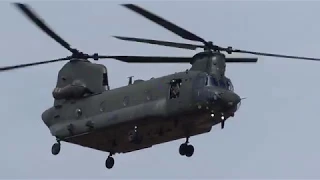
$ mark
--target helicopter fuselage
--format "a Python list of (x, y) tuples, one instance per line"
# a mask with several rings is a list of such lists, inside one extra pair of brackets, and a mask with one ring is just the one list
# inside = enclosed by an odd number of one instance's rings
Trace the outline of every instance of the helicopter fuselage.
[[(153, 145), (205, 133), (210, 131), (213, 125), (217, 124), (233, 115), (237, 109), (240, 102), (240, 97), (230, 90), (224, 87), (216, 86), (210, 83), (213, 76), (209, 76), (207, 73), (199, 71), (186, 71), (158, 78), (154, 78), (145, 81), (141, 80), (137, 80), (133, 84), (106, 91), (75, 100), (67, 100), (59, 106), (55, 106), (45, 111), (42, 115), (43, 120), (50, 130), (52, 135), (63, 141), (64, 141), (107, 152), (122, 153), (149, 147)], [(141, 142), (137, 144), (130, 141), (130, 133), (140, 134)]]

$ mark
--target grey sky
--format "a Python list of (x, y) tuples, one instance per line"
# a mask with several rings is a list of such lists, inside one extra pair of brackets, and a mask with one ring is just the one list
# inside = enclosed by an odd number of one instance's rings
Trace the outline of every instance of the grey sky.
[[(320, 66), (319, 62), (261, 57), (256, 65), (237, 64), (227, 65), (227, 74), (233, 81), (236, 90), (242, 97), (247, 97), (235, 117), (228, 121), (224, 130), (215, 127), (210, 133), (194, 137), (190, 139), (195, 148), (195, 155), (191, 158), (181, 157), (178, 152), (178, 147), (184, 140), (158, 145), (148, 149), (127, 154), (117, 154), (115, 166), (112, 170), (105, 169), (104, 162), (108, 154), (79, 146), (63, 143), (59, 156), (52, 156), (50, 151), (54, 139), (41, 120), (41, 113), (53, 103), (51, 93), (56, 83), (57, 73), (64, 63), (58, 63), (1, 73), (1, 121), (0, 142), (2, 143), (0, 153), (0, 178), (151, 178), (175, 178), (179, 177), (202, 178), (320, 178), (319, 164), (320, 160), (319, 128), (320, 124), (318, 117), (320, 104), (319, 97), (320, 88), (318, 79)], [(288, 54), (320, 57), (320, 48), (319, 2), (289, 2), (262, 2), (242, 1), (212, 2), (208, 1), (198, 2), (142, 2), (138, 4), (195, 33), (222, 46), (231, 45), (235, 48)], [(120, 41), (112, 39), (111, 35), (119, 35), (143, 37), (184, 42), (181, 38), (118, 5), (121, 2), (64, 2), (34, 2), (30, 3), (51, 27), (74, 46), (88, 53), (98, 52), (113, 55), (192, 55), (197, 52)], [(0, 7), (0, 36), (1, 66), (52, 59), (69, 55), (67, 51), (39, 30), (7, 2), (1, 2)], [(99, 61), (107, 66), (112, 89), (127, 84), (128, 76), (133, 75), (137, 78), (147, 79), (190, 68), (188, 64), (145, 65), (121, 63), (111, 59)]]

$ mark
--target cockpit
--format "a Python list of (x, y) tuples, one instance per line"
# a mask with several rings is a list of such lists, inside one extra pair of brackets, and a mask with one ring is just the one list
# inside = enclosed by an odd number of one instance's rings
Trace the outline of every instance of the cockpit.
[(234, 91), (234, 88), (232, 83), (230, 79), (226, 78), (222, 78), (218, 80), (217, 78), (211, 75), (208, 75), (206, 81), (206, 86), (217, 86), (222, 88), (225, 89), (232, 91)]

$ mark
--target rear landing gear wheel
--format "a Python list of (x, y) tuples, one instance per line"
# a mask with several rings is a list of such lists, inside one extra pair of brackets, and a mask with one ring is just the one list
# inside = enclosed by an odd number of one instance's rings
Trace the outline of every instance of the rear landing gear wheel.
[(184, 143), (180, 145), (179, 150), (179, 154), (182, 156), (186, 155), (186, 147), (189, 146), (185, 143)]
[(105, 165), (107, 169), (109, 169), (113, 168), (115, 162), (113, 157), (109, 156), (106, 160)]
[(191, 157), (193, 155), (194, 151), (194, 147), (191, 145), (189, 145), (185, 143), (184, 143), (180, 145), (179, 150), (180, 155), (183, 156)]
[(51, 151), (53, 155), (55, 155), (59, 154), (61, 148), (61, 144), (58, 142), (54, 144), (53, 143)]

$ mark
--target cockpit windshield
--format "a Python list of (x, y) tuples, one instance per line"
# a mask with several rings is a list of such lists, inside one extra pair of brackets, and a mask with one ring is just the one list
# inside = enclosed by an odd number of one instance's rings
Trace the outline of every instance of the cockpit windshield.
[(209, 86), (218, 86), (222, 88), (227, 89), (231, 91), (234, 91), (234, 88), (232, 84), (231, 80), (227, 79), (222, 79), (218, 80), (213, 76), (207, 76), (207, 78), (206, 85)]
[(226, 84), (222, 78), (219, 82), (220, 87), (224, 88), (228, 88), (226, 86)]
[(212, 76), (208, 76), (207, 79), (207, 84), (205, 85), (212, 86), (219, 86), (219, 84), (217, 80), (215, 80), (217, 79)]

